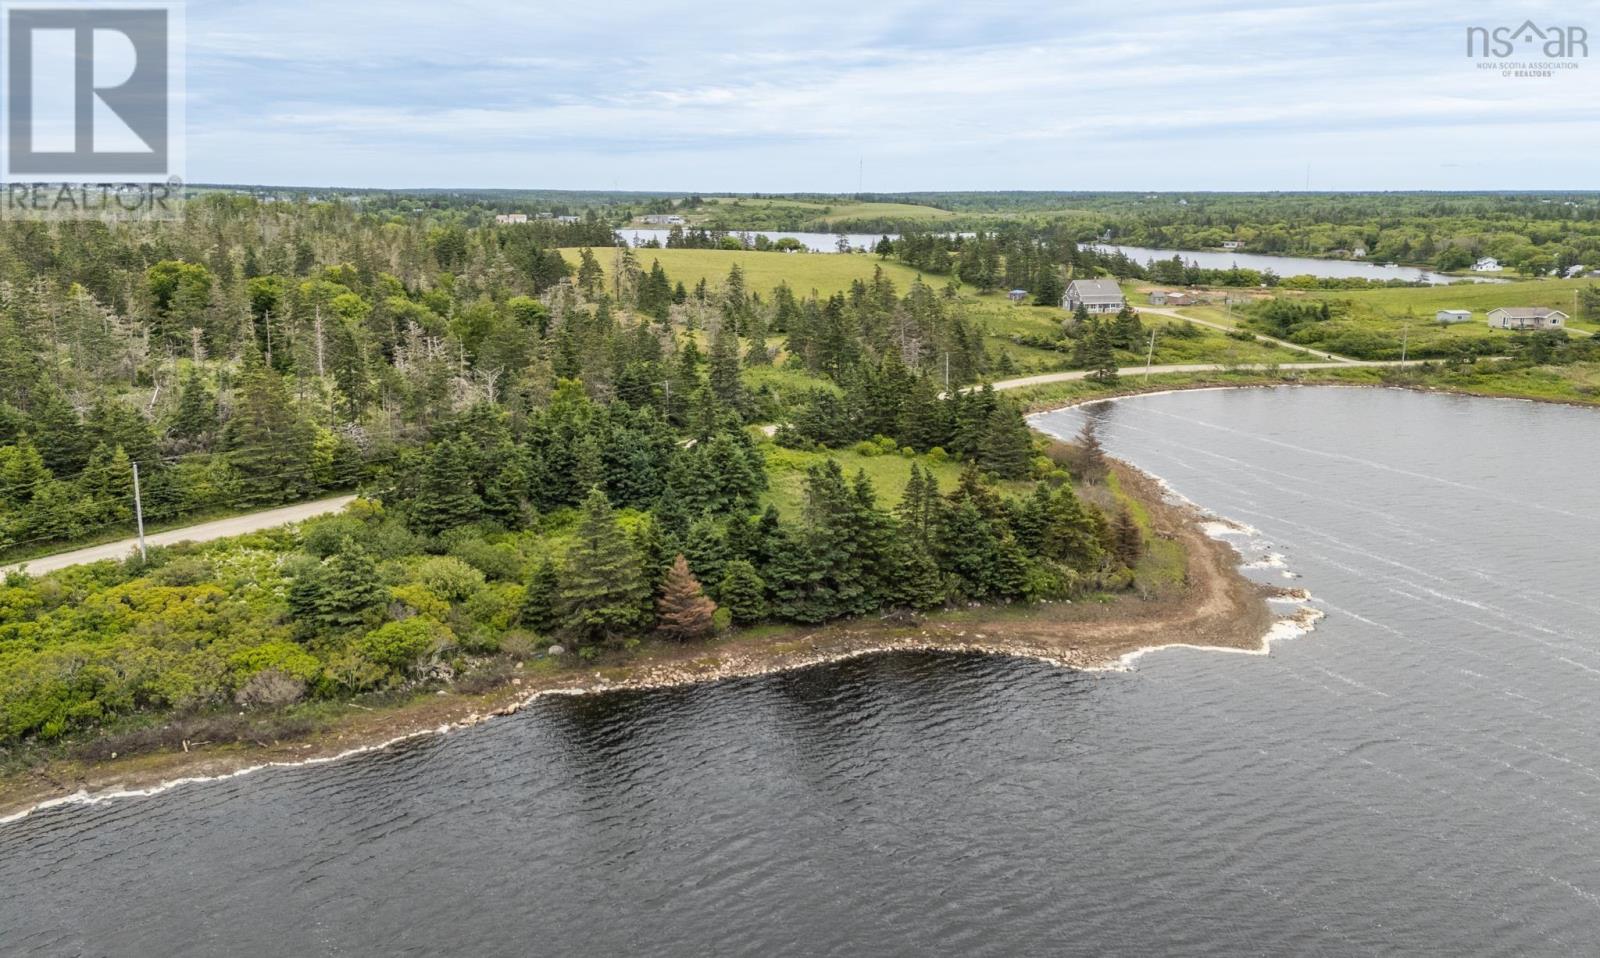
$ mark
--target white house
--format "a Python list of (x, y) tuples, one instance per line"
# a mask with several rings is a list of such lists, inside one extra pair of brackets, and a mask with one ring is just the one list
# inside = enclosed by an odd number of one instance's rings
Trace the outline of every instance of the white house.
[(529, 222), (529, 216), (525, 213), (509, 213), (495, 215), (495, 222), (500, 225), (523, 224)]
[(1436, 320), (1442, 324), (1456, 324), (1470, 322), (1472, 318), (1471, 310), (1453, 309), (1437, 311)]
[(1474, 270), (1480, 272), (1495, 272), (1501, 270), (1501, 264), (1497, 259), (1490, 257), (1485, 257), (1478, 260), (1473, 267)]
[(649, 214), (640, 217), (641, 221), (646, 224), (668, 226), (683, 225), (687, 222), (684, 217), (680, 215), (670, 214)]
[(1569, 317), (1562, 311), (1542, 307), (1501, 307), (1488, 312), (1488, 323), (1490, 328), (1516, 330), (1552, 330), (1564, 327)]
[(1074, 280), (1069, 284), (1063, 302), (1063, 308), (1075, 313), (1080, 306), (1092, 314), (1115, 313), (1123, 309), (1126, 304), (1121, 288), (1115, 280), (1096, 279), (1092, 280)]
[(1242, 241), (1233, 240), (1229, 241), (1224, 241), (1221, 247), (1225, 250), (1237, 250), (1242, 249), (1245, 244)]
[(1352, 258), (1360, 259), (1367, 257), (1367, 251), (1365, 247), (1358, 245), (1352, 249), (1351, 254)]

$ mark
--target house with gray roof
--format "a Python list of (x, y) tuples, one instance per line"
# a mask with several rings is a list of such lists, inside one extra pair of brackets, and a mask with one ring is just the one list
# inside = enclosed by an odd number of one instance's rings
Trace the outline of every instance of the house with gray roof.
[(1516, 330), (1530, 330), (1535, 331), (1559, 329), (1564, 327), (1569, 317), (1563, 311), (1542, 307), (1501, 307), (1488, 312), (1488, 323), (1490, 328)]
[(1115, 313), (1123, 309), (1126, 304), (1121, 288), (1115, 280), (1103, 279), (1073, 280), (1067, 288), (1063, 302), (1063, 308), (1074, 313), (1080, 306), (1092, 314)]

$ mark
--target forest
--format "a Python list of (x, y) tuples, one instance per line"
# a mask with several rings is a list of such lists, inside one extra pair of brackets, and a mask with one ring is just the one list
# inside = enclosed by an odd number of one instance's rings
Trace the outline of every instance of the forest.
[[(11, 554), (127, 528), (137, 463), (145, 521), (158, 524), (355, 488), (363, 497), (346, 513), (274, 531), (35, 576), (13, 572), (0, 587), (0, 748), (94, 732), (140, 717), (260, 709), (495, 676), (511, 661), (582, 662), (627, 655), (642, 642), (691, 641), (756, 623), (812, 624), (888, 610), (918, 612), (975, 602), (1061, 599), (1133, 587), (1148, 543), (1138, 521), (1104, 483), (1107, 468), (1091, 434), (1079, 448), (1049, 448), (1030, 433), (1017, 406), (990, 390), (945, 388), (981, 381), (990, 357), (951, 294), (918, 281), (901, 290), (882, 273), (832, 294), (749, 288), (736, 265), (720, 283), (675, 281), (642, 250), (594, 246), (599, 218), (465, 227), (454, 214), (401, 216), (347, 203), (275, 203), (217, 193), (195, 201), (181, 224), (10, 224), (0, 235), (0, 530)], [(903, 488), (885, 490), (839, 466), (844, 457), (892, 457), (910, 465)], [(786, 448), (807, 458), (798, 492), (775, 492), (769, 463)], [(778, 364), (804, 388), (775, 389), (757, 374)], [(749, 424), (788, 421), (773, 442)]]

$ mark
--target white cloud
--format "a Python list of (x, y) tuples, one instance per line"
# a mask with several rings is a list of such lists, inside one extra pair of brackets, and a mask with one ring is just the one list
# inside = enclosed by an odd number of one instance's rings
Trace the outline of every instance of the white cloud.
[(1477, 187), (1575, 186), (1576, 151), (1593, 152), (1597, 60), (1575, 76), (1519, 83), (1475, 70), (1461, 53), (1466, 17), (1419, 2), (1258, 3), (1161, 2), (1122, 12), (1073, 4), (993, 5), (931, 16), (921, 4), (817, 2), (790, 9), (678, 1), (626, 9), (605, 4), (508, 9), (495, 4), (283, 5), (267, 12), (219, 7), (199, 17), (191, 6), (191, 172), (201, 179), (324, 182), (336, 174), (349, 184), (599, 186), (617, 169), (641, 188), (850, 189), (836, 171), (862, 156), (883, 167), (872, 188), (1141, 188), (1154, 179), (1172, 187), (1253, 189), (1266, 171), (1326, 164), (1360, 187), (1427, 186), (1443, 139), (1482, 151), (1498, 131), (1557, 130), (1564, 148), (1453, 168)]

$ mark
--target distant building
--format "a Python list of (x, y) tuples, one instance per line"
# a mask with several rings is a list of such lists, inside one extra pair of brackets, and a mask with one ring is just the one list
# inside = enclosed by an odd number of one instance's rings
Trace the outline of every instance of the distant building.
[(1365, 247), (1361, 246), (1357, 246), (1352, 249), (1350, 254), (1352, 258), (1365, 258), (1367, 255), (1367, 251)]
[(1536, 331), (1558, 329), (1565, 325), (1569, 317), (1562, 311), (1542, 307), (1504, 307), (1491, 310), (1488, 314), (1488, 323), (1491, 328)]
[(641, 222), (652, 225), (670, 226), (679, 225), (683, 225), (687, 222), (684, 217), (680, 215), (670, 214), (650, 214), (640, 217)]
[(1573, 265), (1568, 268), (1564, 274), (1566, 278), (1575, 278), (1583, 276), (1587, 272), (1587, 267), (1580, 265)]
[(1178, 307), (1194, 305), (1201, 301), (1196, 294), (1183, 291), (1152, 291), (1149, 295), (1150, 305)]
[(1473, 267), (1474, 271), (1483, 272), (1493, 272), (1501, 270), (1501, 264), (1497, 259), (1490, 257), (1485, 257), (1478, 260)]
[(1229, 241), (1224, 241), (1221, 247), (1225, 250), (1238, 250), (1243, 248), (1245, 244), (1242, 241), (1233, 240)]
[(1069, 311), (1076, 312), (1080, 306), (1092, 314), (1111, 313), (1119, 312), (1126, 304), (1121, 288), (1114, 280), (1097, 279), (1093, 280), (1074, 280), (1069, 284), (1063, 302), (1063, 307)]
[(524, 224), (529, 222), (529, 216), (524, 213), (510, 213), (508, 214), (497, 214), (495, 217), (495, 222), (501, 225)]
[(1019, 303), (1026, 299), (1028, 295), (1027, 290), (1015, 289), (1008, 293), (1009, 300), (1014, 303)]
[(564, 223), (576, 223), (580, 222), (580, 217), (573, 215), (564, 215), (560, 216), (556, 216), (554, 220)]
[(1448, 309), (1438, 311), (1436, 315), (1437, 321), (1442, 324), (1456, 324), (1470, 322), (1473, 314), (1470, 310)]

